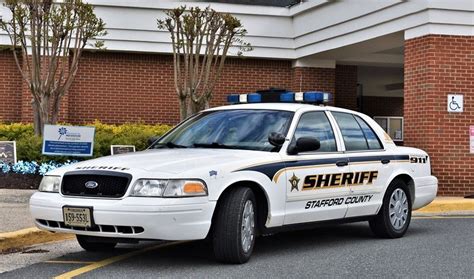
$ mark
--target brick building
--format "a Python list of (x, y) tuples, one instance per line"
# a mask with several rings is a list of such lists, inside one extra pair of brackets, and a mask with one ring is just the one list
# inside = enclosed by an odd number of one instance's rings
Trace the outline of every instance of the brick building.
[[(271, 1), (259, 0), (258, 5), (245, 5), (249, 2), (243, 1), (184, 2), (188, 5), (212, 6), (215, 10), (233, 13), (240, 18), (248, 31), (247, 39), (255, 48), (243, 58), (232, 57), (228, 59), (224, 74), (216, 90), (213, 105), (223, 105), (228, 92), (242, 93), (273, 87), (295, 90), (321, 90), (331, 92), (335, 95), (335, 105), (361, 111), (375, 118), (398, 143), (424, 149), (432, 156), (433, 173), (440, 179), (440, 195), (468, 195), (474, 193), (474, 154), (470, 153), (469, 125), (474, 125), (474, 16), (472, 0), (442, 1), (330, 1), (320, 0), (298, 1)], [(164, 10), (175, 7), (183, 2), (140, 0), (130, 1), (89, 0), (96, 8), (96, 12), (107, 24), (108, 34), (105, 38), (106, 51), (90, 51), (84, 54), (76, 80), (62, 104), (61, 120), (79, 124), (98, 119), (107, 123), (140, 122), (176, 124), (179, 120), (177, 96), (173, 88), (171, 51), (169, 33), (156, 30), (156, 19), (164, 16)], [(10, 52), (0, 50), (0, 97), (3, 101), (0, 110), (0, 122), (32, 121), (31, 98), (21, 79)], [(462, 94), (464, 98), (464, 111), (460, 113), (447, 112), (447, 94)], [(8, 38), (0, 32), (0, 45), (8, 45)], [(0, 14), (8, 19), (8, 11), (1, 7)]]

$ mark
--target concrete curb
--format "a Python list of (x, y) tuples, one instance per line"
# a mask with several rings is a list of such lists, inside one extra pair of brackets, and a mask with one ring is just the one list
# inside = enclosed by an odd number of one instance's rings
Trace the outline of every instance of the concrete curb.
[(54, 233), (49, 232), (40, 230), (33, 227), (12, 232), (0, 233), (0, 253), (22, 248), (33, 245), (43, 243), (62, 240), (70, 239), (74, 237), (72, 234)]
[(416, 213), (438, 213), (444, 215), (448, 213), (455, 212), (474, 211), (474, 199), (470, 199), (454, 197), (438, 197), (432, 202), (427, 206), (413, 212)]

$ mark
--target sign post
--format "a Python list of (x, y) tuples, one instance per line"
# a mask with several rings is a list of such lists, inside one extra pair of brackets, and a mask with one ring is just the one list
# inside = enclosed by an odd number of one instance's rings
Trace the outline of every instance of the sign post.
[(0, 141), (0, 163), (13, 164), (17, 163), (16, 148), (16, 142), (14, 141)]
[(85, 157), (92, 156), (93, 152), (93, 148), (95, 131), (95, 127), (51, 125), (45, 125), (44, 130), (42, 154), (47, 155), (72, 156), (81, 156)]

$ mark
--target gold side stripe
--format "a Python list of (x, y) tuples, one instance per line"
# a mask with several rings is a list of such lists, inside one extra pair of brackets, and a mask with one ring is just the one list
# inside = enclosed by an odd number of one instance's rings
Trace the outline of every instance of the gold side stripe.
[[(297, 170), (312, 168), (316, 168), (332, 166), (335, 165), (334, 162), (333, 164), (315, 165), (306, 166), (292, 167), (285, 168), (280, 170), (274, 175), (273, 180), (277, 184), (278, 180), (282, 173), (286, 171)], [(352, 163), (349, 162), (349, 166), (352, 165), (360, 165), (373, 164), (379, 162), (380, 164), (380, 160), (375, 160), (377, 161), (356, 162)], [(407, 160), (393, 160), (395, 161), (390, 161), (395, 163), (406, 162), (410, 162)]]
[(341, 188), (345, 188), (361, 186), (368, 186), (373, 185), (372, 183), (370, 184), (354, 184), (339, 186), (326, 186), (318, 187), (314, 186), (313, 188), (307, 189), (305, 191), (304, 186), (301, 191), (303, 192), (306, 191), (310, 191), (319, 190), (328, 189)]
[(284, 168), (276, 172), (276, 173), (273, 178), (273, 180), (276, 184), (277, 183), (279, 178), (283, 172), (293, 170), (298, 170), (302, 169), (315, 168), (326, 167), (335, 165), (334, 162), (333, 164), (315, 165), (304, 166), (292, 167)]
[[(334, 165), (334, 163), (332, 164), (314, 165), (304, 166), (292, 167), (284, 168), (276, 172), (272, 180), (277, 184), (278, 180), (282, 173), (286, 171), (297, 170), (312, 168), (316, 168), (332, 166)], [(238, 171), (249, 168), (273, 163), (281, 163), (292, 162), (295, 160), (283, 160), (285, 161), (280, 161), (262, 162), (254, 164), (235, 170), (233, 171)], [(349, 162), (348, 166), (349, 165), (364, 165), (369, 164), (380, 163), (380, 160), (373, 160), (375, 161), (353, 162)], [(410, 162), (409, 160), (392, 160), (391, 163), (403, 163)]]

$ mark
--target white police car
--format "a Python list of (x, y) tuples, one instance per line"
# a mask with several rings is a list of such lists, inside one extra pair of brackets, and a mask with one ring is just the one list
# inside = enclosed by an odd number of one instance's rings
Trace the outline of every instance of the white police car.
[(195, 240), (208, 238), (212, 240), (216, 258), (222, 262), (245, 263), (251, 256), (256, 236), (279, 231), (299, 225), (335, 220), (350, 221), (368, 220), (374, 234), (381, 237), (396, 238), (404, 235), (410, 223), (411, 211), (425, 206), (435, 198), (437, 190), (437, 178), (431, 175), (429, 157), (423, 150), (396, 146), (383, 129), (367, 116), (350, 110), (301, 103), (307, 101), (313, 103), (327, 99), (328, 94), (317, 92), (296, 93), (286, 92), (279, 97), (284, 103), (259, 103), (263, 97), (258, 94), (228, 96), (232, 103), (247, 103), (208, 109), (186, 120), (158, 140), (146, 151), (100, 158), (83, 162), (51, 171), (43, 178), (38, 192), (33, 195), (30, 202), (31, 213), (38, 227), (49, 231), (75, 233), (80, 245), (87, 250), (111, 249), (118, 243), (144, 239), (177, 240)]

